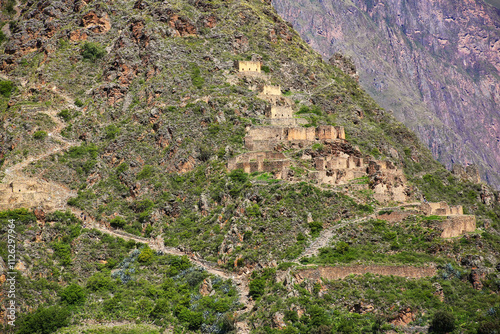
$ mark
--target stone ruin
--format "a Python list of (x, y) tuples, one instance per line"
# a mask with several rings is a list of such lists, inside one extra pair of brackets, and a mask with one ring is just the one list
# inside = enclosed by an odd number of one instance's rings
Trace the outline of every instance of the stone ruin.
[(466, 182), (470, 182), (478, 184), (482, 182), (480, 176), (479, 171), (476, 165), (469, 165), (465, 167), (459, 164), (454, 164), (452, 168), (452, 172), (456, 177), (462, 181)]
[(411, 204), (407, 206), (401, 207), (378, 215), (377, 218), (385, 220), (392, 223), (401, 221), (406, 218), (413, 215), (437, 216), (446, 217), (445, 219), (433, 221), (434, 226), (441, 230), (441, 238), (454, 238), (469, 232), (474, 232), (476, 229), (476, 220), (474, 215), (463, 215), (463, 207), (459, 205), (455, 206), (450, 206), (445, 202), (425, 202), (423, 203)]
[[(340, 185), (348, 184), (353, 180), (368, 176), (372, 181), (370, 183), (375, 199), (381, 202), (392, 201), (405, 202), (408, 198), (405, 178), (402, 171), (389, 162), (383, 161), (375, 161), (367, 157), (362, 157), (360, 152), (355, 150), (346, 141), (344, 128), (339, 126), (324, 125), (316, 127), (303, 127), (307, 120), (294, 117), (293, 102), (282, 95), (280, 86), (262, 85), (258, 97), (269, 103), (268, 107), (265, 113), (265, 125), (248, 127), (245, 139), (245, 148), (250, 151), (229, 160), (228, 165), (228, 170), (241, 169), (247, 173), (258, 172), (266, 172), (273, 173), (276, 178), (293, 180), (292, 161), (281, 152), (284, 148), (291, 149), (303, 149), (316, 144), (339, 147), (344, 143), (351, 148), (345, 152), (341, 149), (336, 149), (324, 156), (304, 156), (303, 159), (312, 159), (314, 170), (308, 171), (308, 177), (319, 184)], [(239, 68), (248, 71), (246, 62), (239, 62)], [(369, 184), (365, 184), (360, 187), (369, 188)]]
[(326, 141), (345, 140), (345, 133), (343, 127), (325, 126), (320, 126), (316, 128), (309, 127), (309, 128), (293, 126), (252, 126), (247, 129), (247, 134), (245, 138), (245, 146), (248, 150), (255, 151), (273, 150), (282, 143), (285, 143), (293, 148), (302, 148), (311, 145), (320, 141)]
[(433, 215), (441, 216), (458, 215), (463, 215), (463, 208), (461, 205), (455, 206), (449, 206), (446, 202), (442, 201), (437, 203), (427, 202), (421, 204), (420, 209), (424, 214), (428, 216)]
[(0, 184), (0, 211), (22, 208), (40, 208), (46, 211), (52, 211), (65, 208), (67, 201), (70, 197), (75, 195), (69, 190), (54, 184), (37, 180), (29, 179), (20, 179), (3, 183)]
[(237, 61), (236, 66), (239, 72), (241, 73), (250, 72), (257, 73), (261, 73), (261, 65), (262, 65), (260, 61)]
[(285, 175), (290, 165), (290, 161), (282, 152), (266, 151), (261, 152), (251, 152), (243, 154), (229, 160), (228, 165), (228, 169), (232, 170), (237, 169), (242, 169), (245, 173), (260, 172), (267, 172), (275, 174), (276, 178), (281, 179)]

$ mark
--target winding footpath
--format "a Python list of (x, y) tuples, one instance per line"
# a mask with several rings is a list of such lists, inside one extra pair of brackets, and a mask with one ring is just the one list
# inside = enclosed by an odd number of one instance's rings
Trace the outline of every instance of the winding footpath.
[(346, 226), (358, 223), (374, 218), (374, 215), (363, 217), (345, 221), (345, 222), (335, 225), (321, 231), (319, 236), (313, 241), (295, 261), (297, 262), (304, 257), (308, 257), (318, 255), (319, 250), (322, 248), (327, 247), (329, 242), (334, 236), (336, 231)]
[[(68, 208), (76, 217), (86, 216), (84, 223), (85, 228), (95, 229), (103, 233), (126, 240), (132, 240), (137, 243), (146, 244), (153, 250), (167, 254), (178, 256), (188, 256), (192, 263), (204, 269), (209, 273), (227, 279), (231, 279), (234, 283), (239, 294), (239, 301), (243, 305), (242, 309), (236, 312), (236, 321), (235, 325), (237, 333), (241, 333), (245, 334), (250, 333), (249, 325), (246, 320), (241, 320), (245, 314), (250, 312), (253, 308), (255, 303), (249, 296), (249, 277), (250, 273), (238, 275), (234, 273), (219, 268), (217, 264), (206, 261), (194, 254), (188, 253), (179, 249), (165, 246), (162, 236), (154, 238), (146, 238), (127, 233), (121, 230), (117, 230), (110, 227), (109, 224), (98, 222), (87, 213), (75, 207), (62, 207), (57, 209), (67, 210)], [(46, 158), (56, 153), (66, 151), (72, 147), (82, 144), (78, 141), (69, 140), (61, 136), (61, 131), (67, 124), (57, 116), (58, 110), (53, 109), (43, 110), (57, 126), (49, 133), (49, 137), (54, 141), (53, 147), (40, 155), (30, 157), (5, 170), (5, 174), (4, 183), (15, 178), (36, 179), (27, 177), (23, 174), (23, 169), (30, 164)], [(317, 255), (320, 249), (329, 246), (329, 242), (335, 235), (338, 230), (346, 226), (356, 224), (374, 218), (374, 215), (342, 221), (321, 231), (319, 236), (293, 261), (300, 265), (300, 259)], [(77, 109), (72, 98), (54, 86), (48, 88), (64, 99), (66, 103), (62, 108), (72, 108)], [(67, 186), (58, 184), (58, 186), (67, 188)]]
[[(244, 307), (236, 313), (237, 319), (245, 313), (249, 311), (253, 308), (254, 302), (249, 296), (249, 280), (246, 274), (238, 275), (221, 269), (214, 263), (209, 262), (197, 257), (193, 254), (187, 253), (175, 248), (165, 246), (163, 240), (160, 236), (156, 238), (146, 238), (133, 235), (120, 230), (116, 230), (97, 221), (85, 212), (75, 207), (61, 207), (62, 210), (68, 209), (77, 217), (86, 216), (85, 227), (97, 230), (106, 234), (129, 241), (130, 240), (147, 245), (152, 249), (167, 254), (178, 256), (188, 256), (191, 262), (195, 265), (204, 269), (209, 273), (223, 278), (232, 280), (239, 294), (239, 301)], [(49, 116), (56, 125), (48, 135), (55, 143), (52, 148), (41, 154), (36, 156), (31, 156), (24, 160), (6, 169), (3, 182), (9, 182), (13, 180), (26, 179), (34, 179), (24, 175), (23, 170), (30, 164), (47, 158), (56, 153), (66, 151), (72, 147), (80, 145), (80, 142), (66, 139), (60, 134), (62, 130), (67, 124), (57, 116), (58, 110), (53, 109), (43, 110), (43, 113)], [(72, 98), (60, 90), (55, 86), (49, 87), (49, 89), (57, 94), (65, 100), (67, 104), (61, 108), (72, 108), (77, 109)], [(239, 321), (235, 324), (237, 332), (246, 334), (250, 332), (248, 325), (245, 321)], [(60, 185), (62, 187), (67, 188), (66, 186)]]

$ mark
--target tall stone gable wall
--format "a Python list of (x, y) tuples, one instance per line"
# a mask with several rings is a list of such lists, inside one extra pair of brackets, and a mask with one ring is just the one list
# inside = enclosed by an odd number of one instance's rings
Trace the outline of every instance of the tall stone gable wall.
[(266, 117), (270, 119), (284, 119), (293, 118), (293, 111), (291, 108), (282, 106), (270, 106), (266, 111)]
[(238, 64), (238, 68), (239, 72), (254, 72), (261, 73), (261, 62), (253, 61), (239, 61)]

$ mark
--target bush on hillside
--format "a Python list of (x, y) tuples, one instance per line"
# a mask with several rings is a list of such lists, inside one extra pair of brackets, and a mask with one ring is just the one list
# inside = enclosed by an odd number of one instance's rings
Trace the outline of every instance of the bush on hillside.
[(86, 59), (91, 61), (94, 62), (98, 59), (104, 57), (106, 53), (105, 49), (100, 44), (92, 42), (85, 42), (81, 49), (83, 59)]

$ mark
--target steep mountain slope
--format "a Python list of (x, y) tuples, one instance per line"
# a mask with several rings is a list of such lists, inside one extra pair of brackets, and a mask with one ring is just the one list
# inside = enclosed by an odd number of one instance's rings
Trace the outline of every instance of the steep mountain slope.
[[(268, 1), (223, 1), (177, 0), (166, 2), (117, 0), (112, 2), (67, 0), (21, 2), (6, 14), (2, 44), (0, 92), (0, 259), (0, 280), (3, 289), (10, 284), (8, 270), (16, 270), (16, 329), (6, 322), (8, 295), (0, 294), (0, 330), (16, 332), (103, 333), (190, 333), (313, 333), (400, 329), (427, 328), (442, 308), (451, 309), (457, 325), (470, 331), (499, 322), (500, 197), (485, 185), (462, 180), (445, 170), (411, 131), (376, 104), (349, 73), (341, 56), (338, 67), (323, 61), (276, 12)], [(16, 263), (8, 262), (8, 240), (16, 240)]]
[(481, 0), (469, 1), (441, 0), (437, 1), (361, 0), (296, 1), (274, 0), (273, 4), (282, 17), (291, 22), (304, 39), (327, 59), (337, 51), (351, 56), (359, 71), (361, 84), (384, 108), (394, 110), (396, 118), (416, 132), (421, 140), (431, 149), (434, 157), (450, 168), (453, 163), (480, 165), (482, 179), (498, 188), (500, 183), (500, 12)]

